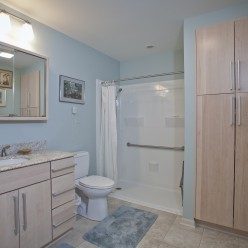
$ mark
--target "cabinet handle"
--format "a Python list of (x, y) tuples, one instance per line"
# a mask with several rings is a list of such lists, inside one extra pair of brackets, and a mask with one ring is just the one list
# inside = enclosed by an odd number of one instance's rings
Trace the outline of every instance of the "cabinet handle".
[(233, 63), (234, 62), (230, 61), (229, 74), (230, 72), (230, 90), (233, 90), (234, 79), (233, 74), (234, 76), (233, 71)]
[(237, 60), (237, 89), (240, 90), (240, 60)]
[(76, 214), (73, 215), (73, 216), (64, 221), (57, 224), (53, 224), (53, 227), (56, 228), (70, 220), (76, 216)]
[(241, 124), (241, 96), (238, 96), (238, 126), (242, 125)]
[(19, 216), (18, 212), (18, 208), (17, 197), (15, 196), (13, 196), (14, 204), (14, 220), (15, 226), (14, 233), (16, 236), (19, 232), (19, 221), (18, 214)]
[(230, 126), (233, 126), (233, 101), (234, 97), (232, 96), (230, 96)]
[(58, 193), (52, 193), (52, 196), (55, 197), (59, 196), (60, 195), (75, 189), (75, 187), (73, 187), (69, 189)]
[(27, 228), (27, 217), (26, 202), (26, 194), (24, 193), (22, 193), (23, 205), (23, 230), (25, 231)]
[(52, 169), (54, 168), (50, 169), (53, 171), (51, 172), (57, 172), (62, 171), (67, 169), (72, 168), (76, 166), (76, 164), (74, 164), (63, 168), (57, 169)]

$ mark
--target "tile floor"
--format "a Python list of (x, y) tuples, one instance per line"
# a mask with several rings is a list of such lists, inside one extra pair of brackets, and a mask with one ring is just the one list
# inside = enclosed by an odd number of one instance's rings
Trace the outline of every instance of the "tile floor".
[[(143, 209), (158, 214), (158, 218), (136, 248), (248, 248), (248, 238), (243, 237), (231, 234), (200, 227), (193, 228), (180, 224), (181, 220), (181, 217), (174, 214), (169, 213), (126, 202), (112, 198), (108, 198), (109, 209), (109, 213), (113, 212), (117, 208), (122, 205), (126, 205), (137, 208)], [(60, 244), (67, 243), (76, 248), (96, 248), (98, 247), (82, 239), (82, 235), (95, 226), (98, 222), (89, 220), (78, 216), (74, 229), (63, 236), (55, 242), (45, 248), (56, 248)]]

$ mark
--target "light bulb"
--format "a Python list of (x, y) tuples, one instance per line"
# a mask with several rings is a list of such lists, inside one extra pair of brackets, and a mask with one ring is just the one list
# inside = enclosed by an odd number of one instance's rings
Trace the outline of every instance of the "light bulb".
[(1, 12), (0, 15), (0, 31), (4, 32), (5, 33), (10, 31), (11, 29), (11, 27), (10, 18), (8, 14), (4, 12)]
[(29, 41), (33, 40), (34, 36), (32, 25), (29, 23), (25, 22), (22, 26), (21, 33), (19, 34), (23, 37), (20, 38), (23, 40)]
[(9, 59), (13, 57), (15, 55), (10, 53), (5, 52), (1, 52), (0, 50), (0, 57), (8, 58)]

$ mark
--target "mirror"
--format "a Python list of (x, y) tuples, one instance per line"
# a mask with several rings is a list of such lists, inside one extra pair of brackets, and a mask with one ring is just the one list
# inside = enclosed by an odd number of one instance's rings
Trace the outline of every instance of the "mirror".
[(9, 45), (0, 43), (0, 120), (47, 120), (47, 58)]

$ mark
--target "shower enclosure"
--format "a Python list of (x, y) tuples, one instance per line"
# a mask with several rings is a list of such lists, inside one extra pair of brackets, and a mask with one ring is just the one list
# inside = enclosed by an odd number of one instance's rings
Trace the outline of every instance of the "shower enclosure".
[(184, 87), (183, 80), (172, 80), (152, 83), (141, 83), (134, 85), (121, 85), (121, 90), (118, 91), (117, 98), (118, 162), (118, 173), (117, 190), (110, 196), (120, 199), (167, 211), (178, 214), (182, 214), (182, 198), (181, 191), (179, 187), (182, 174), (182, 168), (184, 157)]

